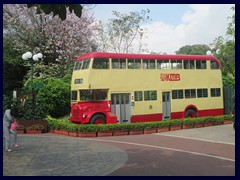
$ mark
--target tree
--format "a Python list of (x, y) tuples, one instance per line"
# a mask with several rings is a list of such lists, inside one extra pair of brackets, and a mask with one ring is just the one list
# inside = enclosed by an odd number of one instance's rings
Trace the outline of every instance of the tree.
[(60, 15), (58, 16), (62, 19), (60, 20), (65, 20), (67, 16), (67, 10), (68, 8), (71, 14), (73, 10), (75, 14), (75, 15), (80, 18), (82, 14), (82, 11), (83, 7), (79, 4), (27, 4), (28, 8), (32, 7), (36, 7), (37, 9), (37, 13), (40, 14), (44, 12), (46, 14), (54, 13), (53, 14), (53, 18), (56, 15)]
[[(227, 18), (231, 21), (230, 22), (228, 25), (228, 26), (226, 33), (227, 37), (226, 41), (222, 36), (219, 37), (214, 40), (215, 46), (214, 50), (219, 49), (221, 53), (217, 54), (216, 53), (217, 58), (221, 61), (222, 66), (222, 70), (223, 76), (228, 76), (235, 77), (235, 13), (232, 13), (234, 14), (230, 17)], [(235, 12), (235, 7), (232, 7), (231, 10)]]
[[(18, 57), (21, 61), (21, 55), (28, 50), (34, 53), (41, 52), (44, 56), (43, 61), (35, 65), (35, 77), (45, 78), (51, 76), (56, 77), (60, 77), (72, 70), (72, 64), (76, 57), (87, 52), (92, 51), (92, 48), (96, 46), (96, 43), (93, 37), (93, 31), (96, 29), (93, 18), (87, 11), (83, 10), (83, 13), (80, 19), (73, 14), (67, 11), (67, 17), (65, 21), (63, 21), (59, 18), (57, 16), (53, 17), (44, 13), (36, 14), (36, 10), (34, 7), (30, 8), (23, 4), (3, 4), (3, 15), (4, 37), (12, 37), (13, 41), (13, 48), (19, 53)], [(53, 66), (55, 71), (50, 71)], [(50, 73), (54, 72), (54, 74)]]
[(97, 33), (98, 41), (98, 50), (101, 51), (110, 51), (128, 53), (129, 51), (133, 51), (132, 49), (133, 41), (138, 37), (140, 38), (139, 30), (140, 30), (141, 25), (145, 22), (150, 20), (149, 16), (146, 15), (150, 12), (147, 8), (147, 10), (143, 10), (139, 13), (140, 12), (131, 12), (128, 14), (121, 14), (120, 12), (114, 11), (113, 10), (113, 15), (117, 18), (108, 19), (108, 23), (104, 24), (101, 22), (99, 22), (99, 29)]
[(198, 45), (188, 45), (181, 47), (177, 52), (176, 50), (176, 54), (181, 54), (196, 55), (205, 55), (208, 50), (211, 50), (208, 45), (204, 45), (200, 44)]
[(24, 67), (24, 63), (23, 61), (19, 61), (18, 57), (18, 53), (14, 48), (13, 50), (14, 45), (13, 40), (11, 37), (8, 37), (4, 39), (3, 46), (4, 51), (3, 52), (3, 94), (7, 94), (9, 95), (15, 89), (21, 88), (23, 85), (23, 78), (26, 73), (28, 69), (25, 65)]

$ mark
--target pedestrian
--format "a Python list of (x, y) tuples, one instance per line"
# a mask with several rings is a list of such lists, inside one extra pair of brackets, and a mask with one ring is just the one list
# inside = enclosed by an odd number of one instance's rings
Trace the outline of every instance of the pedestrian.
[(18, 147), (19, 145), (17, 143), (17, 131), (18, 123), (16, 119), (13, 119), (15, 120), (11, 123), (10, 130), (10, 131), (13, 135), (13, 145), (14, 147)]
[(7, 109), (4, 114), (3, 121), (3, 130), (5, 141), (5, 151), (8, 152), (12, 152), (11, 148), (10, 147), (10, 128), (11, 124), (13, 121), (17, 116), (18, 112), (16, 108), (10, 108), (12, 109)]

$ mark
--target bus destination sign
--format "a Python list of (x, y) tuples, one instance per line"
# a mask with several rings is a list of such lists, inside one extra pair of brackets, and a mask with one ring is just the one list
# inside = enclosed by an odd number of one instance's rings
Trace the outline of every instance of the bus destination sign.
[(180, 81), (180, 74), (176, 73), (178, 74), (172, 74), (174, 73), (171, 74), (163, 73), (161, 74), (160, 75), (160, 80), (163, 81)]

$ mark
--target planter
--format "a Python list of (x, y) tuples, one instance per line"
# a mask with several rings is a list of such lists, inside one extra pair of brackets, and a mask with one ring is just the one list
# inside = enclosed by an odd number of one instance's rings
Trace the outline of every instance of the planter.
[(208, 123), (204, 123), (203, 125), (204, 127), (213, 126), (213, 123), (209, 122)]
[(161, 127), (163, 128), (158, 128), (157, 131), (158, 133), (162, 132), (166, 132), (170, 130), (170, 127)]
[(224, 120), (224, 124), (232, 124), (233, 123), (232, 120)]
[(53, 132), (57, 134), (68, 135), (68, 131), (64, 130), (59, 129), (61, 130), (58, 129), (55, 129)]
[(78, 137), (96, 137), (96, 134), (98, 133), (94, 132), (79, 132), (78, 135)]
[(134, 135), (143, 134), (143, 130), (130, 130), (129, 133), (129, 135)]
[(144, 129), (144, 134), (146, 134), (157, 133), (157, 128), (152, 128), (154, 129)]
[(195, 123), (194, 128), (202, 128), (203, 126), (203, 124), (196, 124)]
[(42, 132), (42, 130), (28, 129), (26, 130), (26, 134), (41, 134)]
[(178, 130), (182, 129), (181, 125), (177, 126), (170, 126), (170, 131), (177, 130)]
[(183, 127), (182, 125), (183, 129), (191, 129), (195, 127), (192, 125), (183, 125)]
[(114, 131), (113, 134), (113, 136), (117, 136), (128, 135), (129, 134), (128, 131)]
[(98, 133), (97, 131), (97, 137), (99, 137), (112, 136), (113, 134), (113, 132), (103, 132), (99, 131)]
[(214, 122), (214, 126), (217, 125), (221, 125), (225, 122)]
[(22, 128), (21, 130), (17, 130), (17, 133), (20, 134), (24, 134), (24, 130)]
[(78, 137), (78, 132), (68, 132), (68, 136), (77, 137)]

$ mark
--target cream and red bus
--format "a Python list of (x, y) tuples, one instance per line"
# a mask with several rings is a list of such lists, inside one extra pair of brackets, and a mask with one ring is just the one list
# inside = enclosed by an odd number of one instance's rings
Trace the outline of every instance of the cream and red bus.
[(164, 55), (142, 54), (102, 53), (104, 52), (91, 52), (83, 55), (77, 58), (74, 65), (71, 84), (71, 114), (69, 120), (73, 122), (83, 124), (87, 123), (94, 124), (117, 123), (129, 123), (155, 121), (193, 117), (212, 116), (223, 115), (224, 111), (223, 106), (223, 94), (222, 85), (221, 66), (219, 60), (213, 56), (197, 55)]

